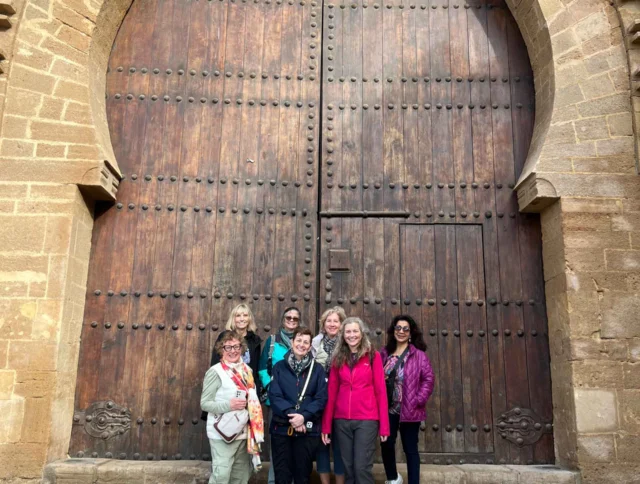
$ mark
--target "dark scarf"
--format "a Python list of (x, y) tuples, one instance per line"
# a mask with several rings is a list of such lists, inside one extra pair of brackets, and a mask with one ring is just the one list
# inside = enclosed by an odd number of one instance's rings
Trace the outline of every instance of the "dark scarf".
[(297, 377), (307, 368), (310, 366), (312, 359), (310, 353), (307, 353), (301, 360), (297, 360), (295, 356), (292, 351), (289, 352), (288, 361), (287, 359), (289, 365)]
[(330, 338), (325, 334), (322, 341), (323, 348), (325, 352), (326, 352), (328, 356), (327, 361), (329, 362), (331, 359), (332, 354), (336, 346), (338, 339), (337, 334), (334, 338)]
[(293, 332), (289, 332), (287, 331), (283, 328), (281, 328), (280, 331), (281, 342), (288, 348), (286, 349), (291, 349), (292, 345), (292, 341), (291, 340), (293, 336)]

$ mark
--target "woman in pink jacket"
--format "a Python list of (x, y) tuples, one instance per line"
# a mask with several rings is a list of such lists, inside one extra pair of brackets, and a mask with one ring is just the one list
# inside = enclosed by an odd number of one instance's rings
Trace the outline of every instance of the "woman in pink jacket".
[(328, 402), (323, 416), (322, 429), (322, 439), (325, 445), (329, 444), (333, 438), (338, 440), (345, 471), (345, 480), (347, 484), (373, 484), (374, 480), (372, 470), (377, 438), (385, 442), (390, 433), (384, 371), (380, 354), (374, 350), (366, 333), (367, 329), (361, 319), (351, 316), (342, 323), (338, 341), (333, 353), (328, 390)]

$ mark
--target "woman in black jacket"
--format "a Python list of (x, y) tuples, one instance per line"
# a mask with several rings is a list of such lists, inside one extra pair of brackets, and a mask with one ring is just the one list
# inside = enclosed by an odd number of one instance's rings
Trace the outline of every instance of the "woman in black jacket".
[[(243, 337), (247, 347), (247, 351), (242, 356), (242, 361), (251, 368), (256, 385), (258, 394), (260, 394), (258, 372), (258, 367), (261, 350), (261, 339), (257, 334), (257, 328), (252, 311), (247, 304), (242, 303), (234, 307), (231, 311), (225, 327), (226, 330), (234, 331)], [(215, 350), (215, 344), (211, 359), (211, 367), (220, 362), (220, 356)], [(201, 418), (206, 421), (207, 417), (206, 412), (202, 412)], [(224, 332), (223, 330), (218, 336), (216, 343), (217, 344)]]
[(270, 428), (272, 455), (272, 463), (275, 473), (275, 484), (281, 484), (307, 484), (310, 479), (314, 461), (320, 442), (321, 419), (327, 400), (327, 391), (325, 373), (322, 365), (316, 364), (310, 352), (312, 335), (311, 331), (304, 326), (295, 330), (292, 339), (292, 347), (282, 360), (273, 367), (273, 378), (269, 388), (269, 396), (272, 412)]

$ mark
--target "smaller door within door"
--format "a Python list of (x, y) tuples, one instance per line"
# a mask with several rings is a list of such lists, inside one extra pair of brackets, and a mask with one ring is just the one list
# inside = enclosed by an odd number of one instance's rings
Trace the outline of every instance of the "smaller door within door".
[(483, 454), (483, 462), (493, 452), (492, 435), (485, 430), (490, 428), (492, 420), (485, 298), (482, 235), (482, 226), (469, 225), (400, 225), (401, 296), (407, 312), (421, 325), (436, 378), (436, 387), (429, 402), (423, 451), (427, 453), (462, 454)]

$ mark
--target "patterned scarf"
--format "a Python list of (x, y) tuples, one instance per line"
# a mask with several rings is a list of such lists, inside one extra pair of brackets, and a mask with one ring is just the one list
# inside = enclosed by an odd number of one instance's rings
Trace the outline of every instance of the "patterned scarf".
[(249, 367), (242, 361), (236, 364), (230, 364), (221, 359), (221, 365), (235, 384), (237, 388), (246, 392), (248, 397), (247, 408), (249, 415), (249, 419), (247, 445), (247, 451), (252, 457), (254, 463), (254, 467), (258, 468), (261, 466), (259, 458), (260, 450), (260, 444), (264, 442), (264, 423), (261, 405), (256, 392), (256, 388), (252, 373)]
[(293, 332), (288, 332), (283, 328), (281, 329), (280, 330), (280, 334), (282, 343), (286, 346), (287, 349), (291, 349), (292, 345), (292, 343), (291, 339), (293, 336)]
[(332, 338), (325, 334), (322, 341), (323, 348), (327, 355), (327, 361), (329, 362), (338, 340), (337, 335)]
[(289, 352), (288, 361), (287, 359), (289, 365), (296, 375), (299, 376), (304, 370), (310, 366), (311, 362), (311, 356), (308, 352), (300, 361), (296, 358), (292, 351)]

